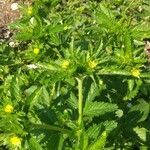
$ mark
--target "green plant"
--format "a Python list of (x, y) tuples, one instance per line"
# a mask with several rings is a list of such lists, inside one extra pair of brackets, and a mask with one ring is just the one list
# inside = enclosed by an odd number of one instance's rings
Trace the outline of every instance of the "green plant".
[(53, 0), (37, 0), (30, 6), (20, 6), (24, 17), (9, 27), (18, 31), (13, 37), (13, 42), (17, 43), (15, 47), (9, 46), (9, 42), (2, 43), (0, 51), (1, 62), (0, 69), (0, 80), (1, 84), (0, 89), (0, 118), (1, 122), (0, 127), (0, 145), (8, 149), (55, 150), (69, 150), (73, 149), (77, 150), (124, 149), (132, 149), (136, 148), (143, 149), (147, 149), (150, 147), (149, 116), (149, 85), (150, 81), (149, 68), (146, 57), (144, 53), (144, 44), (142, 40), (150, 36), (149, 21), (149, 1), (143, 0), (119, 0), (111, 1), (103, 0), (99, 1), (93, 0), (86, 1), (82, 0), (69, 1)]

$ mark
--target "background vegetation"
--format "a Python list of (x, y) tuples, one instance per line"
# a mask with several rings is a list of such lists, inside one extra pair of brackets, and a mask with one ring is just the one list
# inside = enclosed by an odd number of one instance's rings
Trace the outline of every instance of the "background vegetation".
[(9, 26), (15, 33), (13, 37), (7, 41), (1, 42), (0, 49), (0, 145), (0, 149), (21, 150), (98, 150), (127, 150), (135, 149), (146, 150), (150, 148), (150, 119), (149, 114), (150, 98), (150, 80), (148, 56), (144, 51), (144, 44), (143, 39), (150, 37), (150, 0), (54, 0), (35, 0), (31, 6), (21, 5), (19, 8), (23, 15), (21, 19)]

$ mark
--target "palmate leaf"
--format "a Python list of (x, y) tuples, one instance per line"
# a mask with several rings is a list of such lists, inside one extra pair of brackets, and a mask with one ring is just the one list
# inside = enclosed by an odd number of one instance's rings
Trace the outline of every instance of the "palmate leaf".
[(115, 104), (102, 102), (98, 102), (94, 101), (96, 102), (92, 102), (86, 103), (86, 104), (83, 111), (83, 115), (86, 116), (91, 117), (103, 115), (107, 113), (113, 112), (118, 109), (118, 106)]

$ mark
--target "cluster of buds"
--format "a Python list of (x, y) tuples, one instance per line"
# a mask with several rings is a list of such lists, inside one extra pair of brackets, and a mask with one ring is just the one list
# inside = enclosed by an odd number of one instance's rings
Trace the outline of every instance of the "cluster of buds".
[(4, 107), (4, 112), (7, 113), (12, 113), (14, 109), (14, 107), (12, 105), (8, 104)]
[(91, 69), (95, 69), (97, 67), (97, 63), (94, 61), (90, 61), (89, 60), (88, 65)]
[(136, 68), (133, 68), (131, 71), (131, 73), (134, 77), (139, 78), (140, 76), (140, 70)]
[(10, 144), (16, 147), (19, 147), (21, 145), (21, 141), (22, 139), (17, 136), (12, 136), (10, 139)]

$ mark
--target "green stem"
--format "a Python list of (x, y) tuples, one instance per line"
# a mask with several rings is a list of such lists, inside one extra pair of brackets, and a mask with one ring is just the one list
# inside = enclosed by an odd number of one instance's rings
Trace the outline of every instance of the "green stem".
[(51, 130), (58, 131), (64, 133), (70, 133), (71, 135), (71, 131), (66, 129), (65, 129), (55, 126), (44, 124), (32, 124), (31, 126), (35, 129), (42, 129)]
[(80, 128), (82, 124), (83, 112), (83, 107), (82, 109), (83, 105), (83, 80), (78, 78), (77, 77), (78, 85), (78, 114), (79, 112), (78, 120), (78, 124)]
[(78, 133), (77, 132), (78, 138), (78, 146), (80, 146), (80, 141), (82, 133), (82, 127), (83, 123), (82, 125), (83, 121), (83, 79), (76, 78), (78, 83), (78, 116), (79, 114), (78, 118), (78, 122), (79, 130), (77, 131)]
[(58, 146), (58, 150), (62, 150), (63, 149), (63, 145), (65, 138), (64, 139), (63, 135), (60, 135), (59, 143)]

